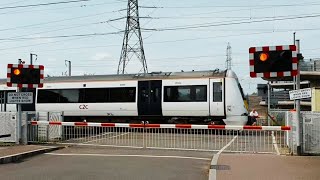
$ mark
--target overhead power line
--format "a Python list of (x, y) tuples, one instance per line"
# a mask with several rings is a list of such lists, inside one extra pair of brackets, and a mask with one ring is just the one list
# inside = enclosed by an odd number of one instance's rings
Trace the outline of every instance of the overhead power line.
[[(191, 18), (206, 19), (241, 19), (245, 20), (252, 19), (262, 19), (275, 18), (275, 16), (188, 16), (184, 15), (182, 16), (165, 16), (151, 17), (154, 19), (170, 19), (168, 20), (175, 19), (191, 19)], [(309, 13), (307, 14), (296, 14), (281, 16), (276, 16), (277, 18), (284, 17), (293, 17), (307, 15), (312, 15), (316, 13)]]
[(74, 18), (69, 18), (57, 20), (44, 22), (40, 23), (26, 25), (14, 27), (10, 28), (0, 29), (0, 31), (5, 31), (18, 29), (23, 28), (32, 27), (41, 26), (47, 24), (60, 23), (58, 22), (70, 21), (72, 20), (85, 18), (90, 17), (102, 15), (104, 14), (118, 12), (116, 11), (109, 11), (105, 12), (99, 13), (89, 15), (73, 17)]
[(65, 35), (55, 36), (45, 36), (41, 37), (25, 38), (17, 38), (7, 39), (3, 38), (5, 39), (0, 38), (0, 40), (28, 40), (32, 39), (30, 40), (39, 39), (44, 39), (61, 38), (77, 37), (81, 37), (98, 36), (103, 36), (107, 35), (118, 34), (123, 32), (125, 31), (117, 31), (119, 32), (103, 33), (98, 33), (82, 34)]
[(0, 6), (7, 5), (14, 4), (27, 1), (28, 0), (19, 0), (21, 1), (9, 2), (11, 3), (0, 4)]
[(295, 17), (277, 18), (261, 20), (242, 21), (236, 21), (228, 23), (222, 23), (216, 24), (208, 23), (198, 24), (194, 24), (183, 26), (177, 26), (164, 28), (154, 29), (148, 29), (144, 28), (144, 30), (155, 31), (170, 31), (174, 30), (193, 29), (210, 27), (224, 26), (231, 25), (248, 24), (252, 23), (267, 22), (278, 21), (289, 20), (298, 19), (311, 18), (320, 17), (320, 13), (316, 15), (299, 16)]
[[(255, 20), (257, 21), (253, 20), (257, 18), (249, 18), (251, 19), (245, 18), (235, 20), (223, 21), (214, 22), (202, 23), (189, 25), (177, 26), (173, 26), (176, 28), (183, 27), (196, 26), (212, 24), (217, 23), (219, 26), (219, 24), (223, 24), (223, 25), (227, 23), (245, 23), (260, 22), (268, 21), (279, 20), (285, 20), (289, 19), (294, 18), (294, 19), (298, 17), (299, 18), (309, 18), (309, 16), (313, 16), (315, 15), (314, 13), (311, 13), (307, 14), (303, 14), (289, 15), (273, 17), (270, 16), (270, 17), (259, 18), (259, 21)], [(147, 30), (153, 30), (151, 29), (144, 29)], [(316, 14), (318, 15), (320, 15), (320, 14)], [(157, 19), (159, 18), (154, 18)], [(245, 21), (247, 22), (244, 22)]]
[(46, 14), (49, 11), (61, 10), (75, 8), (84, 8), (98, 6), (109, 4), (115, 4), (124, 3), (120, 1), (116, 1), (118, 2), (108, 2), (92, 4), (82, 5), (84, 4), (71, 6), (55, 8), (39, 9), (35, 9), (21, 10), (17, 10), (9, 11), (1, 13), (0, 14), (0, 15), (15, 14), (19, 14), (23, 13), (24, 14), (30, 12), (39, 12), (44, 11)]
[[(144, 44), (153, 44), (172, 43), (179, 42), (192, 41), (206, 39), (204, 40), (211, 39), (220, 38), (229, 37), (248, 36), (265, 34), (270, 33), (282, 32), (297, 31), (295, 32), (300, 31), (319, 30), (320, 28), (314, 28), (310, 29), (302, 29), (296, 30), (298, 29), (290, 30), (281, 30), (269, 31), (261, 32), (261, 31), (254, 33), (248, 33), (236, 34), (226, 35), (206, 37), (190, 38), (183, 39), (169, 40), (161, 41), (147, 42)], [(115, 46), (119, 46), (119, 44), (110, 44), (112, 45), (98, 46), (92, 46), (80, 47), (68, 48), (56, 49), (44, 50), (42, 51), (51, 52), (59, 51), (72, 50), (82, 49), (91, 48), (110, 47)], [(0, 49), (0, 51), (3, 50), (8, 50), (20, 48), (24, 47), (35, 46), (41, 45), (54, 43), (58, 42), (62, 42), (80, 39), (80, 38), (91, 37), (89, 36), (81, 36), (83, 37), (78, 37), (74, 39), (70, 39), (57, 41), (44, 43), (35, 44), (22, 46), (6, 48), (4, 49)], [(73, 36), (71, 35), (70, 35), (68, 36)], [(15, 52), (14, 52), (12, 53), (17, 53)]]
[(310, 2), (312, 3), (308, 3), (290, 4), (268, 4), (250, 5), (212, 5), (194, 6), (169, 6), (155, 7), (141, 6), (141, 8), (160, 8), (184, 9), (190, 9), (207, 8), (233, 8), (250, 7), (286, 7), (304, 6), (313, 6), (320, 5), (320, 3), (314, 2)]
[(92, 1), (90, 0), (72, 0), (68, 1), (62, 1), (58, 2), (44, 3), (34, 4), (24, 5), (14, 6), (0, 7), (0, 10), (7, 9), (13, 9), (20, 8), (33, 7), (44, 6), (53, 5), (62, 4), (75, 3), (79, 2)]
[[(64, 30), (77, 28), (86, 26), (87, 27), (91, 25), (93, 25), (102, 24), (119, 20), (124, 19), (122, 18), (116, 18), (114, 19), (110, 19), (106, 21), (105, 21), (90, 23), (81, 24), (69, 26), (57, 29), (49, 30), (45, 31), (37, 32), (31, 34), (27, 34), (16, 36), (5, 38), (0, 38), (0, 41), (8, 41), (25, 40), (32, 40), (36, 39), (51, 38), (60, 38), (60, 36), (41, 37), (31, 37), (29, 38), (24, 36), (31, 36), (46, 33), (50, 32), (54, 32)], [(67, 35), (67, 37), (70, 37), (70, 35)], [(61, 36), (62, 38), (65, 36)], [(119, 31), (122, 32), (124, 31)], [(73, 36), (72, 34), (71, 36)]]
[[(27, 45), (12, 47), (4, 48), (0, 49), (0, 51), (14, 49), (21, 48), (30, 47), (42, 45), (56, 43), (64, 42), (67, 40), (57, 40), (59, 41), (47, 42), (43, 43), (39, 43), (35, 44)], [(91, 37), (93, 36), (80, 36), (82, 37), (77, 37), (70, 39), (68, 39), (68, 41), (75, 40), (77, 40), (85, 38)]]
[[(54, 32), (62, 30), (70, 29), (75, 28), (92, 25), (99, 24), (107, 23), (124, 19), (127, 17), (119, 17), (121, 18), (108, 19), (110, 20), (97, 22), (92, 23), (88, 23), (77, 25), (51, 30), (38, 32), (30, 34), (21, 35), (12, 37), (4, 38), (0, 38), (1, 41), (6, 41), (25, 40), (30, 40), (48, 38), (60, 38), (76, 36), (76, 35), (57, 36), (43, 37), (31, 37), (29, 38), (24, 36), (28, 36), (40, 34), (50, 32)], [(280, 29), (278, 30), (272, 29), (272, 31), (278, 31), (276, 32), (283, 31), (290, 31), (294, 30), (296, 31), (300, 30), (303, 31), (307, 30), (311, 30), (320, 29), (318, 28), (304, 28), (302, 29), (291, 29), (293, 30), (286, 29), (288, 30)], [(239, 22), (239, 20), (230, 20), (232, 21), (228, 21), (214, 22), (217, 23), (222, 23), (231, 22), (231, 23), (235, 22)], [(280, 16), (280, 18), (284, 17), (289, 18), (296, 18), (296, 16)], [(144, 30), (147, 32), (151, 30), (157, 31), (157, 29), (146, 29), (142, 28), (142, 30)], [(210, 23), (205, 23), (203, 24), (193, 24), (193, 26), (200, 25), (205, 25)], [(185, 27), (189, 27), (187, 26), (175, 26), (176, 28)], [(116, 34), (123, 32), (124, 31), (119, 31), (117, 32), (113, 32)], [(260, 31), (263, 30), (269, 30), (267, 29), (255, 29)], [(70, 20), (70, 19), (66, 19), (64, 20), (60, 20), (63, 21)], [(304, 15), (308, 16), (311, 14), (305, 14)], [(151, 18), (149, 17), (142, 17), (145, 18)], [(263, 21), (268, 21), (266, 20), (260, 20)], [(84, 17), (88, 17), (86, 16), (81, 16)], [(71, 19), (75, 19), (76, 18), (71, 18)], [(55, 22), (57, 21), (53, 21), (51, 22)], [(86, 34), (83, 36), (87, 36)], [(247, 29), (244, 30), (248, 31)], [(75, 17), (78, 18), (80, 17)], [(270, 18), (272, 17), (267, 17)], [(195, 28), (190, 28), (193, 29)]]

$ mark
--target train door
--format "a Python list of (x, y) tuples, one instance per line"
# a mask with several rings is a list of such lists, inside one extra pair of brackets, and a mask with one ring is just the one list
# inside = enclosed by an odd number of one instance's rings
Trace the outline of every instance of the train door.
[(225, 109), (224, 102), (225, 96), (224, 94), (225, 90), (224, 79), (210, 79), (210, 115), (213, 116), (225, 116)]
[(138, 114), (141, 115), (152, 115), (161, 116), (162, 114), (161, 100), (162, 88), (162, 81), (160, 80), (153, 80), (151, 81), (138, 81)]

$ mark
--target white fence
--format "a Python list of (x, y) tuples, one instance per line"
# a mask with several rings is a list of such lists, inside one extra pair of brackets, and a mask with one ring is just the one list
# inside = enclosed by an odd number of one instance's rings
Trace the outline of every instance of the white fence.
[[(39, 125), (38, 127), (32, 128), (28, 127), (28, 139), (30, 139), (30, 137), (41, 139), (43, 139), (47, 141), (49, 141), (53, 139), (61, 138), (62, 136), (62, 127), (57, 126), (49, 128), (48, 126), (44, 125)], [(63, 122), (63, 112), (34, 112), (34, 118), (30, 120), (32, 121), (47, 122)]]
[(304, 121), (303, 130), (303, 135), (304, 133), (303, 142), (303, 147), (304, 153), (311, 154), (320, 154), (320, 112), (304, 112), (302, 113), (303, 123)]
[[(302, 154), (314, 154), (319, 155), (320, 153), (320, 112), (301, 111), (301, 119), (303, 123), (302, 130), (303, 135), (302, 144), (303, 150)], [(293, 112), (286, 112), (285, 121), (286, 121), (286, 125), (292, 127), (292, 131), (288, 131), (286, 134), (286, 140), (287, 144), (290, 148), (294, 154), (297, 154), (297, 146), (299, 143), (299, 122), (297, 118), (296, 119), (295, 111), (291, 111)]]
[(61, 136), (53, 138), (48, 134), (45, 136), (39, 136), (35, 134), (29, 137), (29, 142), (48, 142), (80, 145), (101, 146), (131, 147), (136, 148), (176, 149), (183, 150), (214, 151), (218, 151), (229, 143), (232, 142), (225, 150), (227, 152), (254, 153), (266, 153), (285, 154), (289, 153), (285, 140), (285, 131), (289, 131), (290, 127), (272, 126), (274, 127), (258, 126), (222, 126), (216, 125), (160, 124), (135, 124), (113, 123), (97, 123), (75, 122), (56, 122), (34, 121), (30, 123), (30, 131), (35, 133), (38, 126), (46, 126), (50, 129), (59, 127), (63, 129)]
[(0, 142), (16, 142), (16, 128), (17, 114), (14, 112), (0, 112), (0, 138)]
[[(59, 121), (57, 122), (63, 121), (63, 113), (61, 112), (23, 112), (21, 115), (21, 127), (19, 128), (17, 127), (18, 121), (18, 116), (17, 112), (0, 112), (0, 142), (6, 142), (27, 143), (27, 141), (28, 135), (33, 136), (30, 132), (27, 127), (27, 122), (34, 121), (34, 120), (43, 121)], [(61, 127), (52, 128), (48, 129), (47, 126), (38, 126), (37, 129), (37, 133), (35, 134), (39, 135), (48, 136), (47, 133), (49, 133), (50, 137), (57, 138), (55, 137), (60, 137), (62, 133), (62, 131)], [(18, 129), (20, 131), (18, 135), (17, 134)]]
[[(284, 154), (291, 153), (296, 154), (297, 146), (299, 139), (298, 121), (293, 114), (295, 112), (285, 112), (284, 115), (286, 126), (291, 127), (291, 130), (281, 129), (281, 126), (228, 126), (206, 125), (185, 125), (163, 124), (141, 124), (105, 123), (63, 122), (63, 112), (24, 112), (22, 115), (22, 126), (25, 126), (27, 121), (34, 122), (28, 128), (27, 134), (23, 127), (20, 135), (27, 136), (29, 142), (46, 142), (65, 143), (81, 145), (110, 146), (168, 149), (181, 149), (192, 150), (217, 151), (232, 140), (234, 142), (225, 150), (232, 152), (271, 153)], [(320, 112), (301, 112), (301, 116), (303, 121), (303, 153), (308, 154), (320, 154)], [(0, 142), (16, 142), (16, 130), (17, 116), (16, 112), (0, 112)], [(8, 138), (1, 135), (10, 135)]]

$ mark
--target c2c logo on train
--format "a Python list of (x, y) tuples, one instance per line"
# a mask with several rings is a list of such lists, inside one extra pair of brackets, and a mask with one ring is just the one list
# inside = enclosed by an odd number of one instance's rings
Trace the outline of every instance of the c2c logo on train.
[(84, 105), (79, 105), (79, 109), (88, 109), (88, 105), (86, 105), (82, 104)]

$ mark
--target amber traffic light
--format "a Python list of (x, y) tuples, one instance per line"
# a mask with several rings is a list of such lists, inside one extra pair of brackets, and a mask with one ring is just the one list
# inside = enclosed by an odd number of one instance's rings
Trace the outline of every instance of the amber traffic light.
[(261, 52), (259, 56), (260, 60), (261, 61), (267, 61), (269, 58), (269, 54), (268, 53), (262, 52), (262, 54)]
[(13, 74), (17, 76), (19, 76), (21, 73), (20, 69), (14, 69)]

